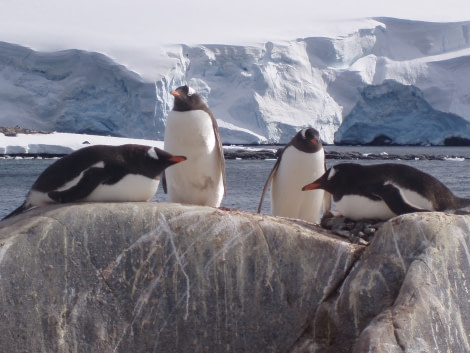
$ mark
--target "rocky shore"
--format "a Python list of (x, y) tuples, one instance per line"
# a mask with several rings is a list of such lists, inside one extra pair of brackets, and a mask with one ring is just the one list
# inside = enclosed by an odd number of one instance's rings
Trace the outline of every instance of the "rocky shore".
[(14, 137), (18, 135), (16, 134), (49, 134), (50, 132), (34, 130), (23, 128), (19, 126), (11, 127), (1, 127), (0, 125), (0, 133), (1, 133), (8, 137)]
[[(383, 153), (378, 154), (368, 153), (362, 153), (355, 151), (347, 152), (325, 151), (326, 159), (349, 160), (435, 160), (458, 159), (465, 159), (468, 157), (462, 156), (437, 155), (419, 154), (409, 154), (403, 155)], [(247, 150), (241, 148), (237, 150), (225, 151), (224, 155), (226, 159), (246, 159), (250, 160), (261, 159), (276, 159), (276, 149), (257, 150), (253, 149)]]
[[(335, 160), (436, 160), (459, 159), (469, 159), (465, 156), (460, 156), (417, 154), (409, 154), (403, 155), (382, 153), (380, 154), (366, 154), (355, 151), (348, 152), (326, 151), (326, 159)], [(230, 160), (240, 159), (243, 160), (255, 160), (276, 159), (276, 150), (263, 149), (259, 150), (247, 150), (241, 148), (237, 150), (224, 151), (225, 159)], [(52, 158), (64, 156), (66, 154), (48, 153), (9, 153), (7, 154), (0, 154), (0, 158)]]
[[(153, 145), (156, 141), (129, 139), (124, 138), (117, 143), (107, 141), (103, 142), (103, 138), (112, 138), (103, 136), (71, 134), (78, 137), (83, 138), (79, 143), (72, 146), (70, 143), (70, 137), (64, 137), (63, 141), (57, 140), (56, 136), (62, 134), (28, 129), (19, 126), (11, 127), (0, 127), (0, 158), (48, 158), (61, 157), (85, 144), (102, 143), (108, 144), (139, 143)], [(468, 156), (423, 154), (390, 154), (385, 152), (377, 153), (367, 153), (354, 151), (355, 148), (361, 149), (360, 147), (352, 146), (346, 152), (343, 145), (340, 151), (334, 151), (335, 146), (328, 146), (326, 149), (326, 159), (335, 160), (427, 160), (468, 159)], [(283, 145), (266, 145), (232, 146), (224, 146), (224, 155), (227, 160), (233, 159), (252, 160), (277, 159), (276, 153)], [(35, 135), (42, 138), (38, 139), (24, 139), (24, 135)], [(101, 138), (97, 143), (97, 137)], [(164, 142), (160, 141), (162, 147)]]

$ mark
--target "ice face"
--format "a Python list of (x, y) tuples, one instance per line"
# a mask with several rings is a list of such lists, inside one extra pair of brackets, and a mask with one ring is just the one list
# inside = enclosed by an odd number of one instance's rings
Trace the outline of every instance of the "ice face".
[[(470, 66), (470, 22), (446, 23), (430, 23), (381, 18), (360, 22), (341, 36), (331, 35), (304, 37), (282, 41), (266, 41), (243, 44), (172, 45), (161, 48), (164, 53), (154, 62), (159, 74), (151, 77), (147, 71), (142, 77), (103, 54), (74, 50), (46, 53), (0, 42), (0, 88), (1, 125), (39, 129), (163, 140), (166, 117), (172, 106), (171, 89), (187, 83), (206, 101), (218, 121), (223, 144), (287, 143), (302, 127), (316, 127), (323, 142), (363, 143), (382, 135), (396, 143), (423, 143), (442, 144), (447, 135), (460, 131), (467, 133), (465, 121), (470, 119), (470, 102), (468, 98)], [(412, 109), (399, 116), (391, 110), (399, 97), (404, 97), (407, 93), (420, 95), (406, 99)], [(416, 133), (409, 127), (425, 125), (424, 111), (431, 114), (436, 129), (420, 129)], [(379, 124), (375, 118), (387, 111), (388, 123)], [(392, 91), (386, 82), (396, 82)], [(413, 108), (413, 102), (421, 105)]]

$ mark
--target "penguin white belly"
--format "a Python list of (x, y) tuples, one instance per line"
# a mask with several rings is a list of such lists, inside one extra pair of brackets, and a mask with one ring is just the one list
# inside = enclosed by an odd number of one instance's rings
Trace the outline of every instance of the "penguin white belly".
[(220, 169), (219, 152), (210, 116), (202, 110), (182, 112), (173, 111), (169, 113), (165, 130), (165, 136), (164, 149), (171, 154), (187, 156), (187, 160), (183, 163), (175, 165), (165, 171), (169, 201), (174, 202), (203, 205), (219, 207), (224, 194), (222, 170)]
[(303, 186), (320, 177), (324, 172), (324, 154), (323, 149), (315, 153), (306, 153), (301, 151), (290, 145), (283, 153), (281, 161), (277, 171), (273, 177), (271, 188), (271, 209), (273, 215), (300, 219), (315, 223), (320, 222), (324, 192), (323, 190), (315, 190), (307, 192), (302, 191)]
[(115, 184), (110, 185), (102, 184), (98, 185), (92, 193), (83, 199), (83, 201), (94, 202), (141, 202), (148, 201), (156, 194), (159, 184), (159, 179), (148, 178), (144, 176), (136, 174), (128, 174)]
[(56, 203), (56, 202), (48, 197), (47, 193), (42, 192), (35, 190), (31, 190), (28, 194), (26, 202), (27, 202), (28, 206), (35, 206), (39, 207)]
[(396, 214), (392, 212), (385, 202), (381, 200), (375, 201), (363, 196), (355, 195), (345, 195), (340, 200), (335, 202), (337, 210), (344, 216), (353, 220), (370, 219), (386, 220), (396, 216)]

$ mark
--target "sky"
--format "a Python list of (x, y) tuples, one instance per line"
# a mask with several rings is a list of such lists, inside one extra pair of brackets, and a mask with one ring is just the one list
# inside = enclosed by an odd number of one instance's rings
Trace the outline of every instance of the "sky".
[(149, 61), (146, 65), (144, 59), (140, 59), (141, 66), (149, 65), (162, 53), (157, 53), (159, 46), (167, 44), (243, 44), (250, 41), (261, 41), (341, 33), (345, 20), (381, 16), (430, 21), (459, 21), (470, 20), (470, 0), (391, 0), (386, 2), (375, 0), (320, 0), (180, 0), (0, 0), (0, 40), (19, 44), (43, 51), (50, 51), (74, 48), (101, 52), (124, 61), (135, 61), (137, 57), (147, 56)]

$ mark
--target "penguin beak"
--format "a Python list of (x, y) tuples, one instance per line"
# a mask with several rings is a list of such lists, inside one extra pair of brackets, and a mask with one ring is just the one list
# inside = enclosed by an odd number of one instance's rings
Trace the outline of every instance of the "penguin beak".
[(170, 160), (168, 161), (175, 163), (179, 163), (184, 161), (188, 158), (184, 156), (174, 156), (167, 159)]
[(313, 190), (318, 189), (322, 187), (321, 183), (317, 181), (311, 183), (307, 185), (305, 185), (302, 189), (302, 191)]
[(318, 144), (318, 140), (314, 139), (311, 139), (311, 141), (313, 145), (317, 145)]
[(170, 94), (175, 97), (179, 97), (181, 95), (176, 91), (171, 91)]

